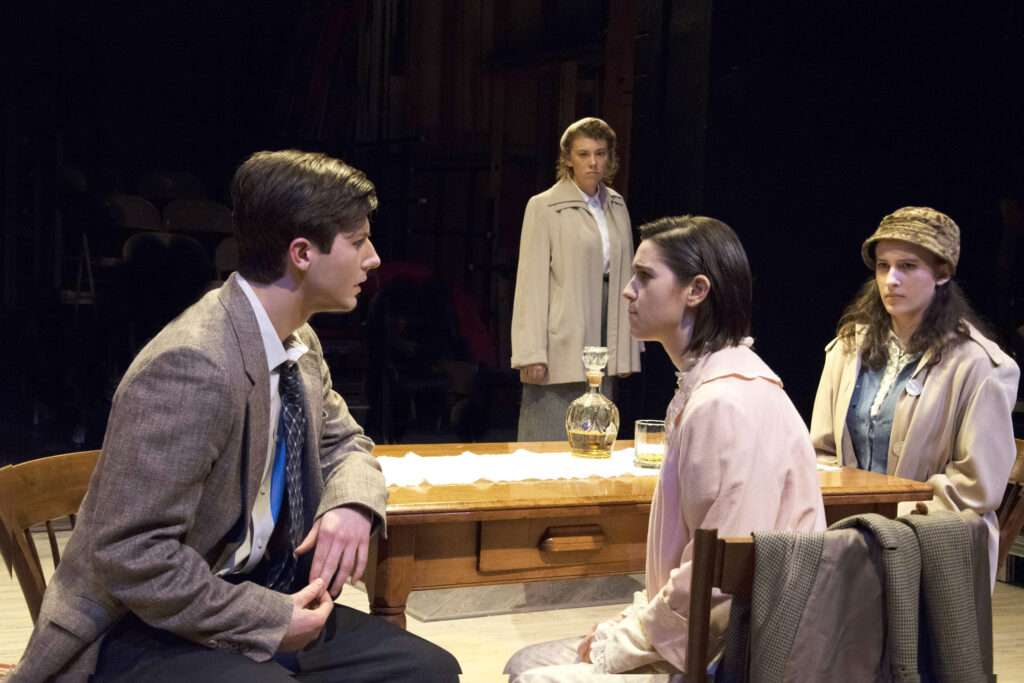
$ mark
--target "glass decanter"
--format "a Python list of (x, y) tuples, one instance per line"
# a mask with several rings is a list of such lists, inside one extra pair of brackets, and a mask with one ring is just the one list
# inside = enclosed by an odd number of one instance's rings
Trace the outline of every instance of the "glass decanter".
[(615, 404), (600, 392), (600, 387), (608, 357), (608, 348), (587, 346), (582, 350), (582, 358), (586, 371), (589, 390), (570, 404), (566, 414), (566, 428), (571, 453), (576, 456), (590, 458), (609, 458), (616, 438), (620, 422), (619, 412)]

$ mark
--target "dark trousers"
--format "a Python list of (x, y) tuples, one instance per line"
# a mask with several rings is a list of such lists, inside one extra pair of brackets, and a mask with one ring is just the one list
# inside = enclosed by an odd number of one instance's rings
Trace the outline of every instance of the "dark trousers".
[(135, 616), (129, 616), (114, 627), (103, 641), (93, 682), (135, 682), (140, 681), (176, 683), (199, 681), (232, 683), (239, 682), (320, 681), (457, 681), (460, 668), (455, 658), (445, 650), (380, 618), (337, 604), (318, 637), (300, 652), (280, 655), (266, 662), (258, 663), (243, 655), (213, 650), (165, 631), (150, 627)]

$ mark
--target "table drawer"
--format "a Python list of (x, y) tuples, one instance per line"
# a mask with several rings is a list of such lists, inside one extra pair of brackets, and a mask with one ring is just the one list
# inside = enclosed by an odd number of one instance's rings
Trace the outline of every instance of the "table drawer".
[(484, 521), (480, 523), (480, 544), (478, 567), (480, 572), (494, 572), (577, 565), (599, 566), (603, 564), (629, 566), (643, 566), (648, 515), (644, 513), (628, 513), (591, 516)]

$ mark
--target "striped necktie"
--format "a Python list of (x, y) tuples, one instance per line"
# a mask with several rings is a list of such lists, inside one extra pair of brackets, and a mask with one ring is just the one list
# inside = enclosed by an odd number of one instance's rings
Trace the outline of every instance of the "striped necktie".
[(302, 456), (305, 439), (306, 420), (303, 408), (301, 383), (296, 363), (289, 361), (280, 366), (279, 392), (281, 399), (279, 438), (285, 441), (285, 474), (288, 505), (288, 522), (290, 550), (270, 572), (267, 584), (271, 589), (289, 591), (294, 576), (296, 561), (294, 550), (302, 541), (304, 529), (302, 471)]

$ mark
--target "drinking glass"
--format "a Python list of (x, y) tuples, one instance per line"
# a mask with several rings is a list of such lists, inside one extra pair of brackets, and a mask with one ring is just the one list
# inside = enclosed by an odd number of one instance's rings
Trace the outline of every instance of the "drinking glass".
[(654, 468), (660, 468), (663, 460), (665, 449), (665, 424), (663, 420), (636, 420), (635, 425), (635, 455), (634, 464), (639, 467)]

